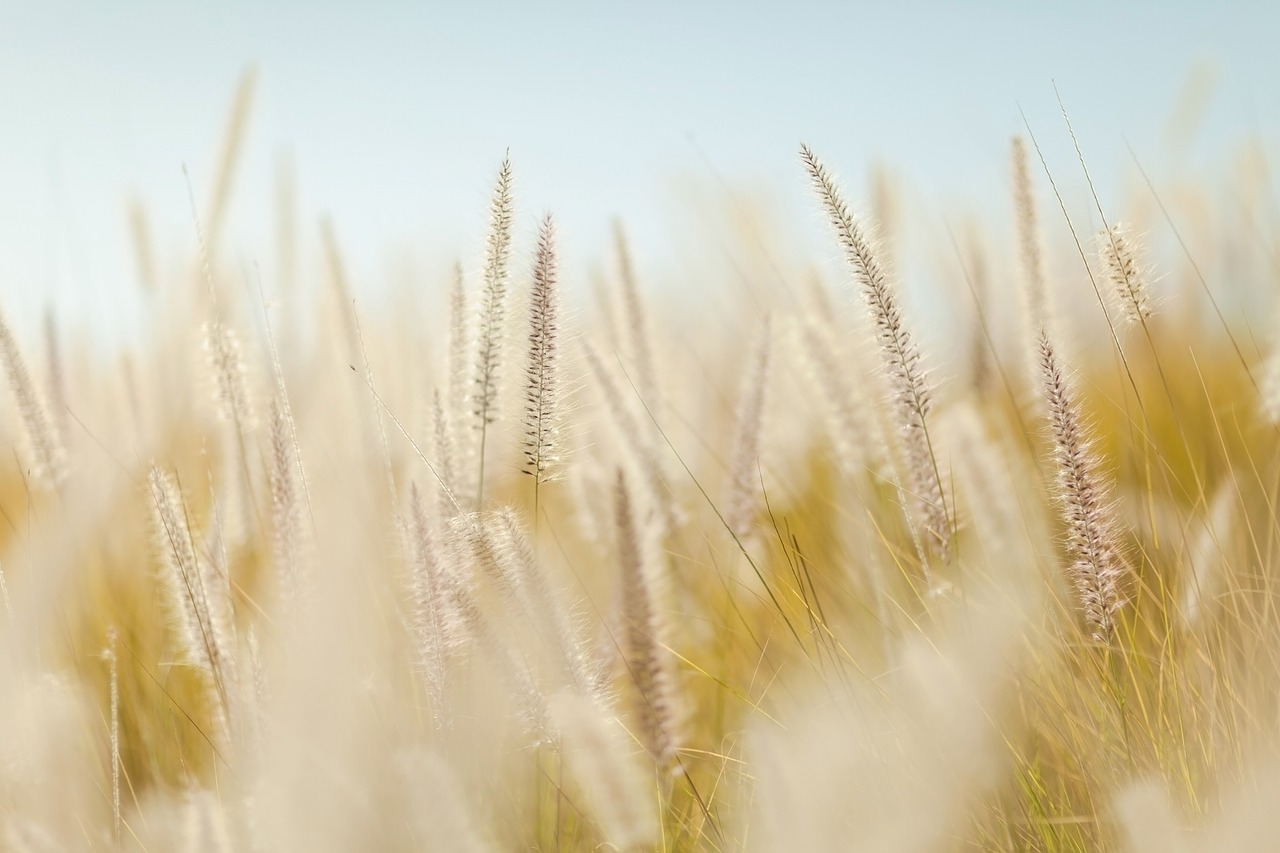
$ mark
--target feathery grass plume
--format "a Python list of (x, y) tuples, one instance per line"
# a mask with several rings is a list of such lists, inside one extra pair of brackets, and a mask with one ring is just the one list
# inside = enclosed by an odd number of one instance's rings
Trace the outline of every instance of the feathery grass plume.
[(472, 343), (469, 328), (468, 305), (465, 276), (461, 262), (455, 262), (450, 289), (447, 365), (448, 411), (455, 420), (461, 418), (468, 407), (468, 386), (471, 364), (468, 349)]
[(627, 405), (614, 370), (603, 360), (595, 347), (589, 342), (583, 342), (583, 350), (588, 369), (596, 378), (596, 388), (621, 439), (623, 447), (638, 467), (645, 491), (660, 517), (666, 533), (675, 529), (682, 523), (681, 513), (667, 485), (658, 450), (652, 442), (652, 431), (645, 429), (633, 407)]
[(1058, 480), (1057, 497), (1066, 529), (1066, 545), (1070, 561), (1067, 572), (1077, 591), (1084, 620), (1093, 639), (1100, 643), (1107, 643), (1113, 635), (1116, 614), (1124, 602), (1120, 587), (1127, 571), (1117, 545), (1106, 487), (1095, 471), (1098, 461), (1094, 454), (1069, 384), (1061, 369), (1055, 350), (1046, 331), (1041, 329), (1038, 341), (1043, 395), (1048, 413)]
[(616, 476), (615, 504), (618, 556), (620, 562), (623, 627), (623, 656), (635, 688), (634, 710), (638, 737), (663, 776), (678, 774), (678, 690), (675, 670), (666, 636), (664, 567), (660, 565), (638, 524), (626, 476), (620, 468)]
[(279, 398), (273, 398), (270, 413), (270, 443), (271, 449), (269, 482), (271, 498), (271, 543), (272, 557), (286, 613), (296, 614), (301, 607), (305, 597), (301, 548), (301, 532), (298, 491), (295, 479), (292, 436), (283, 405)]
[(575, 687), (581, 691), (590, 691), (599, 681), (598, 664), (580, 637), (569, 608), (549, 583), (521, 521), (513, 509), (504, 507), (486, 519), (484, 526), (486, 552), (496, 561), (504, 575), (514, 580), (517, 594), (524, 609), (534, 621), (548, 646), (552, 648), (563, 662), (566, 673)]
[(812, 397), (821, 408), (826, 430), (839, 467), (846, 474), (852, 476), (860, 474), (868, 467), (875, 468), (883, 461), (879, 452), (882, 442), (874, 438), (876, 427), (870, 405), (849, 377), (849, 365), (830, 325), (818, 316), (810, 315), (798, 320), (792, 327), (792, 348), (801, 364), (801, 372), (811, 389)]
[(619, 851), (651, 849), (657, 844), (659, 831), (657, 807), (648, 784), (630, 754), (625, 734), (618, 721), (593, 702), (571, 691), (563, 690), (550, 700), (550, 716), (559, 738), (560, 746), (569, 774), (581, 792), (588, 810), (608, 846)]
[(1144, 324), (1152, 316), (1152, 309), (1147, 271), (1140, 266), (1137, 259), (1138, 251), (1133, 238), (1123, 223), (1117, 223), (1097, 235), (1097, 249), (1108, 279), (1112, 285), (1124, 317), (1129, 323)]
[(237, 433), (245, 435), (252, 433), (256, 426), (256, 421), (246, 366), (242, 355), (240, 342), (233, 329), (217, 318), (208, 321), (203, 327), (204, 345), (209, 368), (213, 375), (216, 391), (214, 399), (220, 416), (233, 425)]
[(767, 317), (749, 363), (750, 367), (742, 379), (729, 454), (730, 482), (726, 503), (725, 520), (731, 532), (742, 541), (749, 537), (759, 506), (759, 486), (758, 467), (771, 353), (771, 322)]
[(1022, 294), (1030, 328), (1037, 331), (1047, 323), (1049, 314), (1047, 278), (1038, 221), (1037, 210), (1025, 140), (1019, 135), (1011, 140), (1011, 161), (1014, 209), (1022, 282)]
[(164, 583), (168, 590), (170, 605), (177, 620), (179, 647), (183, 660), (205, 674), (210, 704), (222, 736), (229, 734), (229, 687), (233, 664), (228, 618), (220, 618), (220, 612), (229, 609), (229, 601), (218, 598), (227, 589), (217, 582), (206, 563), (198, 559), (194, 540), (188, 521), (187, 506), (173, 477), (153, 464), (148, 479), (153, 511), (153, 532), (162, 561)]
[(338, 324), (346, 347), (346, 353), (339, 356), (350, 364), (356, 363), (360, 353), (358, 338), (351, 307), (353, 299), (346, 267), (333, 222), (330, 217), (326, 216), (320, 220), (320, 235), (332, 293), (335, 303), (335, 320)]
[(987, 389), (993, 378), (993, 361), (992, 344), (988, 339), (988, 330), (983, 327), (989, 314), (990, 284), (987, 251), (976, 223), (971, 223), (966, 230), (968, 281), (972, 288), (974, 303), (974, 319), (970, 331), (970, 380), (975, 391), (981, 394)]
[(43, 397), (33, 380), (6, 319), (0, 314), (0, 359), (3, 360), (17, 407), (25, 428), (30, 449), (32, 473), (41, 481), (56, 487), (66, 476), (65, 452)]
[(931, 445), (926, 421), (931, 402), (930, 391), (918, 348), (903, 318), (896, 290), (886, 276), (873, 247), (853, 218), (831, 176), (808, 147), (801, 145), (801, 158), (843, 250), (848, 264), (860, 286), (874, 324), (890, 386), (907, 468), (908, 489), (916, 506), (917, 518), (924, 528), (929, 549), (945, 562), (950, 551), (951, 527), (944, 498), (944, 485)]
[(614, 240), (618, 263), (619, 279), (624, 311), (624, 350), (635, 370), (634, 381), (645, 404), (651, 412), (657, 413), (661, 403), (657, 391), (657, 368), (647, 318), (625, 232), (620, 221), (614, 220)]
[(505, 313), (508, 296), (508, 276), (514, 215), (512, 192), (513, 175), (509, 155), (503, 160), (491, 199), (489, 231), (487, 239), (483, 286), (478, 314), (472, 402), (473, 427), (478, 433), (476, 502), (483, 498), (485, 454), (488, 429), (498, 418), (498, 395), (505, 327)]
[[(473, 588), (474, 579), (468, 571), (442, 572), (449, 606), (453, 607), (471, 645), (482, 649), (511, 686), (516, 705), (516, 712), (525, 731), (535, 744), (547, 741), (549, 728), (546, 712), (546, 699), (520, 649), (514, 648), (503, 641), (489, 616), (483, 609)], [(483, 555), (484, 541), (481, 514), (472, 512), (456, 514), (448, 522), (445, 551), (460, 566), (467, 560), (475, 560)], [(495, 580), (512, 602), (518, 600), (513, 580), (500, 574)], [(491, 563), (486, 568), (495, 569), (496, 564)]]
[(431, 703), (432, 717), (437, 730), (447, 730), (450, 725), (448, 689), (449, 685), (449, 662), (453, 653), (465, 643), (465, 629), (462, 618), (451, 599), (450, 588), (454, 580), (450, 577), (415, 482), (411, 487), (410, 504), (410, 553), (413, 568), (411, 590), (413, 612), (411, 621), (416, 650)]
[(440, 482), (436, 483), (437, 509), (440, 518), (449, 518), (456, 512), (460, 503), (467, 501), (466, 494), (461, 488), (459, 481), (460, 468), (454, 454), (457, 449), (451, 416), (438, 389), (433, 389), (432, 400), (432, 416), (434, 449), (437, 461), (436, 466)]
[(243, 147), (257, 82), (257, 69), (253, 66), (247, 66), (243, 72), (238, 83), (221, 148), (209, 203), (204, 220), (207, 224), (208, 250), (211, 256), (216, 255), (219, 247), (241, 151)]
[(524, 452), (526, 459), (524, 471), (540, 483), (556, 478), (561, 460), (561, 390), (559, 336), (559, 300), (554, 226), (551, 214), (546, 214), (539, 231), (529, 310), (529, 321), (524, 422)]
[[(471, 441), (461, 441), (460, 428), (472, 416), (470, 394), (473, 363), (471, 349), (474, 343), (471, 338), (466, 283), (462, 266), (459, 261), (454, 267), (450, 292), (447, 364), (447, 390), (440, 406), (440, 415), (436, 420), (437, 435), (443, 434), (448, 440), (447, 454), (452, 461), (452, 475), (443, 477), (447, 488), (461, 505), (469, 505), (474, 501), (475, 489), (471, 479), (475, 477), (474, 448)], [(454, 499), (442, 491), (441, 497), (443, 513), (446, 517), (452, 513)], [(439, 445), (436, 452), (444, 455), (446, 448)]]
[[(270, 681), (257, 632), (251, 624), (244, 633), (243, 657), (245, 673), (242, 681), (252, 687), (241, 695), (245, 703), (245, 728), (247, 732), (246, 742), (251, 756), (261, 756), (266, 745), (266, 736), (268, 728), (268, 713), (271, 702)], [(257, 757), (249, 759), (252, 763), (257, 761)]]

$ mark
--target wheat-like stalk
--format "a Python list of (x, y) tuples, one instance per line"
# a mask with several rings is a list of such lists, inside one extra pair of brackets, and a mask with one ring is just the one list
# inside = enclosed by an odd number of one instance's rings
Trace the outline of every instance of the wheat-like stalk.
[(678, 772), (677, 755), (679, 744), (677, 729), (678, 688), (668, 643), (664, 596), (664, 569), (657, 562), (638, 525), (626, 477), (620, 469), (617, 475), (615, 489), (615, 506), (618, 554), (621, 570), (622, 615), (624, 620), (623, 657), (635, 688), (635, 713), (639, 739), (662, 772)]
[(207, 224), (207, 245), (211, 256), (217, 255), (234, 185), (237, 168), (243, 148), (257, 83), (257, 69), (250, 66), (244, 69), (237, 86), (227, 124), (212, 185), (208, 208), (204, 220)]
[(606, 363), (597, 350), (590, 342), (583, 342), (583, 352), (587, 367), (596, 380), (596, 386), (611, 420), (617, 429), (624, 448), (639, 468), (645, 491), (660, 515), (666, 531), (674, 530), (680, 523), (680, 512), (667, 485), (667, 479), (662, 468), (660, 454), (653, 442), (653, 431), (645, 429), (646, 423), (639, 419), (644, 416), (627, 404), (614, 369)]
[(865, 394), (861, 393), (849, 375), (849, 359), (842, 350), (829, 323), (819, 314), (810, 311), (792, 327), (792, 346), (804, 377), (812, 391), (813, 398), (819, 407), (840, 469), (849, 475), (861, 475), (867, 467), (877, 467), (882, 460), (874, 415)]
[(971, 224), (966, 232), (967, 262), (967, 275), (974, 301), (974, 321), (971, 326), (969, 347), (970, 365), (970, 381), (976, 393), (982, 394), (989, 386), (993, 378), (993, 356), (985, 324), (990, 308), (990, 275), (986, 249), (977, 226)]
[(256, 423), (246, 366), (242, 354), (239, 339), (234, 330), (217, 318), (206, 323), (203, 330), (205, 352), (216, 390), (214, 398), (219, 414), (233, 425), (238, 434), (247, 435), (254, 430)]
[(801, 158), (845, 255), (846, 260), (861, 289), (875, 327), (883, 364), (888, 376), (907, 468), (909, 489), (932, 551), (945, 561), (949, 553), (951, 541), (951, 527), (944, 498), (944, 485), (930, 442), (927, 423), (931, 394), (917, 345), (903, 317), (897, 292), (887, 277), (872, 245), (853, 218), (830, 174), (807, 146), (801, 146)]
[(1127, 227), (1120, 222), (1099, 233), (1096, 239), (1098, 254), (1107, 277), (1113, 288), (1125, 319), (1130, 323), (1143, 324), (1152, 316), (1153, 309), (1149, 289), (1149, 277), (1138, 261), (1138, 250), (1134, 240)]
[(432, 399), (432, 409), (433, 441), (437, 462), (436, 467), (439, 479), (436, 490), (437, 496), (437, 510), (441, 518), (447, 518), (457, 511), (459, 501), (466, 501), (460, 482), (460, 465), (454, 454), (458, 449), (455, 433), (453, 429), (454, 422), (438, 388), (433, 390)]
[(431, 712), (437, 729), (448, 729), (451, 723), (448, 701), (449, 661), (452, 653), (466, 641), (463, 619), (450, 592), (453, 580), (447, 573), (440, 546), (437, 542), (415, 483), (411, 488), (409, 548), (413, 570), (411, 583), (412, 625), (415, 647), (431, 702)]
[(1017, 237), (1022, 285), (1021, 291), (1030, 329), (1037, 330), (1045, 326), (1049, 314), (1047, 279), (1036, 205), (1026, 144), (1022, 137), (1016, 135), (1011, 142), (1011, 164), (1015, 226)]
[(758, 464), (764, 417), (771, 351), (771, 323), (766, 320), (742, 381), (732, 435), (729, 458), (730, 482), (724, 517), (729, 530), (740, 539), (746, 539), (751, 533), (759, 502)]
[(220, 734), (229, 734), (229, 684), (233, 668), (232, 641), (227, 632), (229, 621), (224, 614), (230, 603), (217, 597), (227, 589), (216, 580), (207, 564), (198, 558), (188, 519), (187, 506), (173, 477), (153, 465), (148, 479), (153, 511), (153, 531), (163, 566), (163, 578), (178, 627), (180, 647), (184, 660), (205, 674), (211, 705), (220, 724)]
[(510, 160), (507, 156), (502, 163), (491, 199), (489, 230), (480, 306), (478, 316), (472, 399), (473, 425), (478, 434), (477, 451), (477, 500), (483, 497), (486, 441), (489, 427), (498, 417), (497, 403), (504, 338), (508, 275), (514, 214), (512, 192), (513, 178)]
[(293, 614), (301, 608), (305, 594), (302, 576), (300, 505), (294, 467), (294, 451), (291, 431), (283, 404), (279, 398), (273, 398), (270, 413), (270, 464), (269, 485), (271, 497), (271, 534), (272, 556), (281, 590), (286, 612)]
[(623, 306), (623, 348), (635, 370), (634, 383), (645, 405), (653, 412), (658, 411), (661, 401), (658, 394), (656, 361), (650, 334), (650, 325), (641, 295), (633, 261), (624, 229), (620, 221), (614, 220), (614, 243), (617, 256), (620, 288)]
[(475, 448), (471, 441), (463, 439), (462, 430), (472, 416), (471, 386), (474, 363), (468, 297), (462, 264), (458, 262), (454, 267), (450, 287), (446, 385), (434, 413), (438, 441), (447, 441), (447, 446), (437, 443), (437, 453), (450, 460), (450, 470), (447, 475), (442, 471), (443, 486), (440, 504), (446, 516), (453, 511), (453, 500), (468, 507), (474, 500), (475, 492), (471, 479), (475, 476), (474, 458)]
[(31, 451), (32, 473), (40, 480), (56, 487), (66, 476), (66, 461), (64, 449), (43, 397), (32, 378), (17, 342), (5, 318), (0, 315), (0, 352), (26, 433)]
[(549, 213), (544, 219), (539, 231), (529, 308), (529, 313), (524, 420), (524, 452), (526, 460), (524, 471), (540, 484), (558, 476), (561, 459), (561, 400), (559, 302), (554, 224)]
[(1109, 642), (1114, 632), (1116, 614), (1123, 604), (1121, 585), (1127, 570), (1117, 545), (1106, 487), (1096, 472), (1097, 462), (1069, 384), (1063, 373), (1048, 333), (1042, 329), (1038, 339), (1042, 388), (1049, 419), (1057, 474), (1056, 496), (1067, 532), (1068, 574), (1077, 591), (1084, 620), (1092, 638), (1101, 643)]

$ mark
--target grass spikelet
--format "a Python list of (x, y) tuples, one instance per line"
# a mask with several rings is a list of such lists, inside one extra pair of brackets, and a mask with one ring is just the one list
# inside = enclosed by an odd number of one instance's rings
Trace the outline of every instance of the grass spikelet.
[(247, 371), (243, 358), (238, 337), (232, 329), (224, 323), (215, 319), (206, 323), (203, 329), (206, 358), (214, 379), (216, 391), (214, 398), (218, 413), (223, 419), (232, 424), (238, 433), (246, 435), (252, 432), (256, 425)]
[(634, 381), (646, 406), (655, 413), (660, 408), (661, 402), (658, 395), (656, 362), (650, 335), (649, 323), (639, 287), (625, 231), (620, 221), (614, 221), (614, 244), (618, 263), (619, 281), (623, 305), (624, 333), (624, 350), (635, 370)]
[(518, 594), (524, 607), (534, 620), (547, 643), (563, 663), (565, 670), (574, 686), (581, 691), (587, 691), (599, 682), (598, 666), (580, 638), (568, 607), (550, 584), (518, 515), (509, 507), (504, 507), (489, 518), (486, 524), (486, 537), (488, 548), (503, 568), (503, 573), (516, 581)]
[(726, 503), (725, 520), (731, 532), (740, 539), (746, 539), (751, 533), (759, 502), (758, 464), (765, 408), (771, 350), (771, 323), (766, 320), (742, 381), (734, 423), (729, 461), (731, 478)]
[(659, 452), (651, 440), (652, 431), (646, 429), (639, 417), (648, 417), (638, 413), (626, 402), (614, 369), (605, 362), (597, 350), (590, 342), (585, 342), (583, 351), (587, 367), (596, 380), (596, 388), (619, 435), (624, 449), (640, 470), (645, 492), (660, 514), (666, 531), (674, 530), (681, 522), (679, 510), (675, 505), (662, 468)]
[(801, 146), (801, 158), (869, 308), (890, 386), (907, 468), (908, 489), (916, 506), (917, 517), (927, 535), (929, 549), (945, 562), (950, 551), (951, 527), (944, 499), (944, 487), (930, 441), (926, 419), (931, 405), (931, 395), (917, 345), (903, 318), (897, 292), (887, 278), (872, 245), (854, 220), (831, 176), (807, 146)]
[(257, 82), (257, 69), (250, 65), (242, 73), (235, 92), (212, 186), (208, 210), (204, 220), (207, 224), (208, 250), (210, 255), (216, 255), (225, 222), (250, 116)]
[(1133, 238), (1126, 227), (1119, 222), (1098, 234), (1096, 239), (1098, 254), (1108, 278), (1111, 283), (1125, 319), (1131, 323), (1143, 325), (1152, 315), (1152, 309), (1147, 272), (1139, 265), (1137, 257), (1138, 251)]
[(1056, 495), (1066, 530), (1066, 544), (1069, 561), (1067, 573), (1078, 594), (1080, 608), (1090, 635), (1099, 643), (1108, 643), (1114, 634), (1116, 613), (1124, 603), (1120, 589), (1126, 570), (1116, 543), (1106, 489), (1096, 472), (1098, 461), (1092, 450), (1075, 401), (1047, 332), (1041, 330), (1038, 341), (1043, 394), (1049, 418), (1057, 475)]
[(663, 595), (663, 567), (658, 564), (638, 524), (626, 476), (619, 470), (615, 486), (615, 505), (618, 557), (620, 562), (623, 627), (623, 657), (635, 689), (634, 713), (637, 736), (662, 774), (678, 773), (677, 696), (676, 678), (667, 642)]
[(66, 477), (65, 452), (43, 397), (33, 380), (6, 319), (0, 315), (0, 357), (3, 361), (13, 395), (25, 429), (31, 457), (31, 472), (39, 480), (55, 487)]
[(629, 752), (624, 732), (618, 722), (596, 704), (572, 691), (561, 691), (550, 701), (550, 716), (559, 738), (560, 746), (570, 777), (575, 781), (603, 838), (612, 849), (623, 851), (653, 848), (658, 839), (657, 804), (653, 802), (652, 792)]
[(440, 482), (436, 484), (438, 514), (443, 518), (450, 518), (457, 510), (457, 501), (466, 500), (459, 480), (460, 470), (463, 470), (455, 456), (457, 448), (451, 415), (438, 389), (433, 389), (432, 400), (432, 420), (434, 445)]
[(491, 199), (489, 230), (486, 246), (486, 258), (478, 317), (472, 400), (473, 427), (478, 432), (477, 463), (477, 503), (483, 498), (485, 454), (488, 429), (498, 418), (497, 405), (505, 326), (508, 275), (514, 214), (512, 192), (513, 177), (510, 160), (507, 156), (502, 163)]
[(1021, 274), (1023, 300), (1030, 328), (1039, 329), (1045, 325), (1049, 313), (1047, 282), (1036, 203), (1031, 176), (1027, 146), (1022, 136), (1015, 136), (1011, 142), (1011, 164), (1015, 221)]
[(272, 556), (286, 612), (297, 613), (305, 597), (302, 575), (300, 505), (294, 467), (292, 434), (282, 402), (277, 398), (272, 400), (270, 430), (270, 450), (271, 536)]
[(869, 403), (850, 380), (847, 362), (828, 323), (816, 316), (806, 316), (792, 327), (792, 343), (804, 376), (810, 385), (815, 405), (819, 406), (836, 461), (842, 471), (851, 476), (861, 475), (866, 467), (878, 465), (881, 460), (878, 451), (882, 442), (875, 438), (876, 427)]
[(194, 539), (189, 524), (186, 504), (173, 477), (154, 465), (149, 473), (149, 487), (152, 500), (154, 535), (162, 562), (162, 574), (178, 629), (179, 650), (184, 661), (204, 673), (212, 707), (220, 725), (222, 734), (227, 734), (229, 708), (227, 688), (231, 671), (230, 638), (226, 636), (227, 622), (220, 614), (229, 604), (216, 597), (226, 592), (225, 587), (213, 580), (212, 573), (198, 558)]
[(416, 485), (411, 486), (410, 511), (410, 550), (412, 561), (411, 597), (412, 607), (411, 622), (416, 651), (430, 699), (432, 716), (437, 729), (447, 729), (450, 725), (448, 694), (450, 657), (465, 641), (462, 621), (450, 596), (452, 578), (447, 575), (440, 547), (436, 540)]
[(472, 416), (470, 395), (473, 365), (469, 307), (464, 272), (460, 262), (455, 264), (450, 287), (446, 390), (434, 413), (437, 442), (447, 440), (448, 446), (437, 443), (437, 453), (451, 462), (450, 474), (442, 473), (446, 488), (454, 497), (442, 494), (441, 500), (445, 516), (451, 514), (454, 499), (467, 506), (474, 501), (474, 488), (469, 479), (475, 476), (474, 459), (475, 448), (470, 441), (463, 441), (460, 432)]
[[(516, 713), (524, 730), (534, 744), (546, 741), (549, 731), (546, 713), (546, 698), (521, 650), (505, 642), (495, 627), (495, 619), (485, 612), (474, 586), (474, 579), (462, 568), (457, 573), (443, 572), (449, 604), (453, 606), (470, 642), (483, 651), (504, 676), (516, 703)], [(518, 579), (507, 573), (509, 568), (498, 563), (488, 548), (481, 513), (460, 513), (449, 519), (447, 549), (459, 561), (475, 565), (475, 561), (494, 573), (493, 578), (509, 601), (519, 603)]]
[(974, 320), (971, 326), (969, 350), (970, 372), (970, 382), (976, 393), (983, 394), (994, 382), (996, 369), (986, 324), (990, 309), (990, 276), (987, 252), (981, 234), (976, 226), (971, 223), (965, 234), (967, 276), (974, 302)]
[(561, 388), (559, 344), (559, 299), (554, 225), (549, 213), (544, 219), (539, 231), (530, 302), (524, 422), (525, 473), (533, 477), (537, 484), (556, 478), (560, 464), (561, 426), (560, 422)]

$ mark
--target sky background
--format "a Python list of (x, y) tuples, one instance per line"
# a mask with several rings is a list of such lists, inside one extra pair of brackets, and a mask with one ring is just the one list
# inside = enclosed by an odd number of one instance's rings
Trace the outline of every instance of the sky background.
[(1274, 47), (1280, 4), (1160, 2), (1088, 3), (737, 2), (556, 3), (18, 2), (2, 0), (0, 33), (0, 306), (26, 317), (51, 301), (73, 318), (123, 318), (115, 307), (135, 297), (137, 277), (128, 230), (127, 203), (134, 196), (146, 204), (160, 255), (176, 258), (195, 249), (182, 168), (187, 163), (198, 199), (206, 201), (232, 94), (244, 66), (256, 63), (259, 82), (225, 244), (237, 260), (271, 261), (278, 162), (295, 162), (305, 248), (314, 251), (315, 223), (331, 215), (360, 287), (376, 289), (406, 255), (430, 274), (442, 274), (456, 257), (478, 264), (488, 190), (508, 147), (517, 169), (520, 214), (527, 231), (544, 209), (554, 210), (564, 231), (566, 268), (585, 268), (603, 258), (610, 219), (624, 217), (646, 264), (678, 263), (673, 248), (689, 227), (686, 187), (765, 194), (784, 228), (823, 239), (795, 152), (802, 139), (812, 145), (861, 200), (869, 161), (884, 161), (939, 212), (966, 202), (1000, 213), (1007, 197), (1006, 144), (1026, 114), (1053, 167), (1070, 174), (1074, 164), (1051, 84), (1056, 80), (1101, 187), (1111, 187), (1128, 161), (1125, 139), (1149, 162), (1168, 162), (1167, 126), (1171, 110), (1194, 68), (1211, 70), (1213, 96), (1194, 156), (1213, 163), (1248, 133), (1274, 138), (1280, 111), (1280, 52)]

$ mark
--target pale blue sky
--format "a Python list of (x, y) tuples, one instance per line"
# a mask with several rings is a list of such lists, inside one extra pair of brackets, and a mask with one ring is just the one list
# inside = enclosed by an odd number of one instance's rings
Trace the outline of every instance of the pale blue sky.
[(734, 185), (769, 190), (800, 233), (816, 230), (795, 150), (802, 139), (812, 144), (858, 195), (869, 158), (884, 160), (941, 210), (967, 197), (998, 211), (1006, 196), (1005, 150), (1022, 106), (1057, 166), (1072, 168), (1052, 87), (1056, 79), (1102, 184), (1109, 184), (1127, 159), (1124, 136), (1153, 161), (1169, 157), (1161, 142), (1169, 110), (1194, 63), (1211, 62), (1218, 81), (1199, 155), (1207, 162), (1252, 130), (1273, 138), (1280, 115), (1279, 4), (1159, 2), (1075, 3), (641, 3), (117, 2), (7, 3), (0, 25), (0, 298), (10, 312), (26, 315), (48, 299), (98, 312), (135, 281), (124, 203), (135, 192), (151, 209), (157, 240), (168, 253), (189, 250), (193, 240), (180, 164), (189, 164), (198, 194), (205, 194), (233, 85), (246, 62), (258, 63), (260, 84), (227, 245), (241, 258), (270, 259), (274, 162), (285, 151), (295, 156), (307, 232), (322, 212), (331, 213), (361, 281), (379, 281), (389, 250), (412, 247), (426, 267), (445, 270), (456, 252), (477, 254), (489, 182), (506, 147), (518, 169), (523, 216), (552, 208), (562, 222), (570, 268), (598, 258), (611, 216), (629, 220), (644, 258), (662, 259), (673, 240), (676, 181), (693, 178), (714, 187), (713, 170)]

